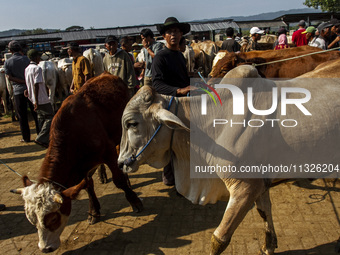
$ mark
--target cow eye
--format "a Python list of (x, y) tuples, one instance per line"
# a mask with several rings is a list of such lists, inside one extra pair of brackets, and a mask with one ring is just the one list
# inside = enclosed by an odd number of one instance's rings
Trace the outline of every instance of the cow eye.
[(136, 122), (129, 122), (128, 124), (127, 122), (127, 126), (128, 130), (129, 128), (134, 127), (134, 128), (138, 126), (138, 123)]
[(51, 231), (54, 231), (60, 227), (61, 223), (61, 217), (59, 213), (55, 212), (53, 213), (52, 213), (45, 215), (44, 220), (45, 227)]

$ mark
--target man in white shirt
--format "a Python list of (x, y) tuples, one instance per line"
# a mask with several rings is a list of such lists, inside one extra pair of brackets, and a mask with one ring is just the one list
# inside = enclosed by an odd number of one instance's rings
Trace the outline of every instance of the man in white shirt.
[(34, 106), (34, 111), (36, 111), (38, 116), (38, 120), (40, 131), (34, 142), (37, 144), (47, 148), (49, 143), (49, 137), (50, 127), (54, 113), (50, 100), (47, 93), (45, 84), (43, 79), (42, 70), (38, 65), (40, 61), (40, 54), (36, 49), (32, 49), (27, 52), (28, 59), (30, 59), (30, 63), (25, 70), (25, 79), (27, 86), (27, 90), (26, 94)]

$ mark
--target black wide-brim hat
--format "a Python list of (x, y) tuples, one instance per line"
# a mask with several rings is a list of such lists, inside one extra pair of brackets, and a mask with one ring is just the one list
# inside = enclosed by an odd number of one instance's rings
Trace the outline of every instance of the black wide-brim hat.
[(186, 23), (181, 23), (174, 17), (169, 17), (165, 20), (164, 24), (157, 24), (157, 29), (160, 33), (161, 35), (165, 34), (165, 31), (170, 28), (173, 27), (178, 27), (183, 33), (183, 35), (188, 33), (189, 31), (190, 33), (190, 24)]

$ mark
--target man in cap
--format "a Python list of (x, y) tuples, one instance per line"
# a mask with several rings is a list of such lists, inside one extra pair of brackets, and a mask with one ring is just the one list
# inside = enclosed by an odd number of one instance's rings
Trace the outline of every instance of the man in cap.
[(8, 46), (9, 49), (13, 56), (7, 60), (5, 62), (4, 66), (6, 75), (12, 83), (14, 98), (15, 106), (17, 114), (19, 118), (20, 129), (22, 136), (21, 142), (30, 142), (30, 130), (28, 120), (27, 104), (29, 106), (36, 125), (37, 134), (40, 132), (37, 118), (37, 114), (35, 113), (33, 105), (27, 98), (24, 93), (27, 88), (25, 81), (25, 68), (29, 65), (30, 61), (26, 56), (22, 54), (22, 49), (18, 41), (11, 41)]
[(292, 36), (292, 41), (295, 45), (296, 47), (300, 46), (307, 45), (307, 40), (305, 34), (303, 34), (301, 33), (305, 31), (306, 24), (304, 20), (300, 20), (300, 22), (298, 24), (299, 27), (298, 30), (295, 31)]
[[(153, 60), (152, 67), (152, 84), (156, 91), (161, 94), (175, 96), (186, 96), (191, 88), (185, 60), (179, 46), (182, 36), (190, 31), (190, 24), (186, 23), (181, 23), (174, 17), (170, 17), (165, 20), (164, 24), (157, 25), (157, 29), (166, 41), (165, 47), (156, 54)], [(163, 175), (163, 182), (169, 186), (174, 185), (174, 175), (172, 161), (164, 168)]]
[(50, 128), (54, 113), (49, 97), (47, 93), (46, 86), (43, 78), (42, 69), (39, 65), (41, 54), (35, 49), (30, 49), (27, 53), (28, 58), (31, 60), (28, 66), (25, 70), (25, 78), (27, 86), (27, 93), (29, 100), (33, 103), (34, 107), (34, 111), (37, 111), (40, 132), (38, 133), (36, 138), (34, 142), (37, 144), (47, 148), (49, 144), (49, 138)]
[(340, 21), (337, 19), (334, 19), (330, 20), (330, 22), (332, 24), (331, 31), (330, 42), (328, 46), (328, 49), (335, 48), (335, 47), (339, 47), (340, 35)]
[(317, 37), (315, 36), (316, 28), (314, 26), (310, 26), (303, 32), (301, 33), (306, 35), (306, 40), (307, 38), (308, 45), (312, 46), (312, 44), (314, 44)]
[(129, 92), (129, 96), (131, 97), (135, 94), (136, 84), (137, 84), (133, 64), (127, 52), (119, 48), (118, 47), (118, 40), (116, 36), (111, 35), (106, 37), (105, 42), (105, 46), (109, 53), (105, 55), (103, 59), (104, 69), (106, 71), (121, 78), (126, 84)]
[(89, 60), (85, 57), (82, 54), (78, 43), (74, 42), (73, 42), (68, 45), (68, 53), (70, 57), (73, 57), (72, 67), (72, 71), (73, 79), (70, 87), (70, 91), (71, 93), (75, 93), (83, 86), (85, 82), (91, 78), (92, 74), (92, 72)]
[(328, 22), (322, 22), (317, 28), (319, 35), (316, 39), (310, 46), (317, 47), (321, 49), (326, 50), (328, 46), (328, 45), (327, 41), (331, 33), (331, 30), (332, 24)]
[(245, 51), (246, 52), (252, 51), (254, 50), (258, 50), (260, 49), (258, 44), (257, 41), (261, 39), (261, 35), (264, 34), (264, 30), (262, 30), (257, 27), (252, 27), (250, 30), (251, 38), (250, 38), (246, 48)]

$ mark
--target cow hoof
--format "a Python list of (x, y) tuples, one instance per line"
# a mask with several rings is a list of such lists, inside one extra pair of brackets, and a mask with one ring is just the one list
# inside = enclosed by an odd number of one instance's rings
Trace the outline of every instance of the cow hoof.
[(220, 254), (226, 249), (230, 242), (230, 240), (225, 242), (224, 243), (221, 239), (220, 241), (213, 233), (211, 240), (211, 255), (218, 255)]
[(133, 204), (131, 205), (134, 212), (139, 213), (143, 211), (144, 209), (144, 207), (141, 201), (137, 202), (139, 203)]
[(274, 253), (274, 251), (271, 251), (265, 248), (265, 246), (263, 246), (258, 253), (258, 255), (273, 255)]
[(92, 225), (100, 221), (100, 215), (90, 215), (89, 213), (88, 220), (89, 225)]

